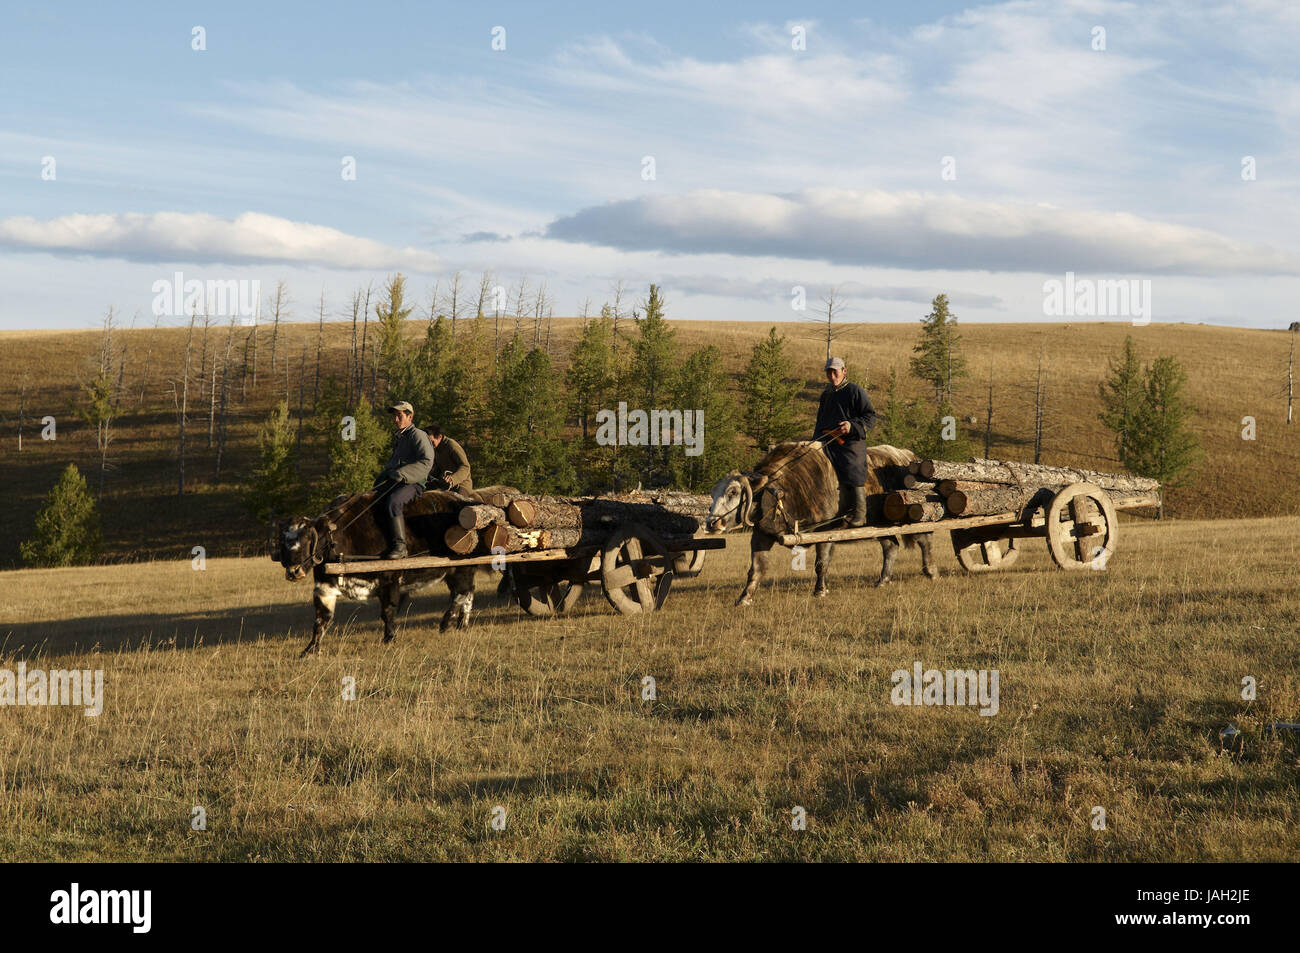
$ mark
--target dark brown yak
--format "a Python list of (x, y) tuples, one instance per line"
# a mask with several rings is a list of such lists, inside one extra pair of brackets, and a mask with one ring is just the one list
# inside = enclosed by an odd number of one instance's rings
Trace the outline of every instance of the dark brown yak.
[[(311, 571), (314, 578), (315, 627), (302, 656), (318, 652), (322, 635), (333, 620), (338, 597), (362, 600), (379, 597), (385, 644), (395, 637), (395, 621), (413, 593), (445, 579), (452, 598), (441, 622), (440, 630), (468, 627), (474, 596), (474, 567), (419, 569), (349, 575), (326, 574), (324, 565), (345, 556), (367, 556), (381, 553), (387, 544), (374, 516), (377, 492), (373, 490), (335, 498), (325, 512), (314, 518), (292, 517), (274, 522), (270, 542), (271, 558), (284, 566), (289, 581), (301, 580)], [(446, 529), (456, 521), (456, 511), (466, 498), (452, 491), (427, 491), (405, 508), (411, 555), (452, 556), (443, 539)], [(477, 501), (479, 492), (502, 488), (488, 487), (470, 494)]]
[[(734, 471), (716, 484), (706, 530), (712, 534), (752, 525), (751, 565), (746, 585), (735, 604), (748, 605), (767, 570), (769, 552), (783, 533), (835, 527), (839, 500), (838, 481), (828, 456), (818, 441), (795, 441), (779, 444), (768, 451), (751, 472)], [(912, 452), (886, 445), (868, 447), (867, 523), (885, 526), (882, 511), (885, 492), (900, 487), (908, 463), (917, 458)], [(827, 579), (834, 543), (817, 543), (815, 596), (825, 596), (829, 591)], [(898, 536), (880, 537), (884, 560), (877, 587), (889, 583), (900, 542)], [(903, 536), (906, 545), (920, 545), (925, 575), (933, 579), (938, 575), (931, 565), (931, 533)]]

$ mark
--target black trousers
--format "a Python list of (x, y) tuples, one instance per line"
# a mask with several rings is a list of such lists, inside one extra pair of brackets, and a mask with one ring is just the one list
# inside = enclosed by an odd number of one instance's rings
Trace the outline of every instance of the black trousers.
[(394, 519), (401, 515), (406, 505), (419, 497), (423, 492), (423, 488), (417, 484), (403, 484), (390, 490), (386, 495), (386, 506), (389, 517)]

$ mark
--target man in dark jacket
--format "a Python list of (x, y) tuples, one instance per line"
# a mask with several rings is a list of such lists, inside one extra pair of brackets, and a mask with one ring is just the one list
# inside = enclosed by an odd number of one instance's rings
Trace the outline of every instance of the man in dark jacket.
[(408, 556), (403, 510), (406, 505), (421, 495), (434, 462), (434, 450), (427, 433), (413, 426), (413, 406), (402, 400), (387, 408), (393, 415), (396, 432), (393, 452), (384, 470), (376, 480), (376, 488), (383, 491), (382, 501), (379, 505), (378, 519), (389, 546), (382, 559), (399, 559)]
[(431, 478), (427, 488), (447, 489), (464, 494), (470, 493), (472, 489), (470, 465), (465, 451), (457, 441), (444, 435), (440, 425), (434, 424), (428, 427), (428, 434), (434, 449), (434, 459)]
[(866, 393), (857, 385), (846, 381), (845, 364), (840, 357), (829, 358), (824, 368), (828, 383), (820, 398), (816, 422), (814, 439), (823, 441), (839, 481), (841, 514), (845, 516), (847, 526), (858, 527), (866, 525), (866, 503), (865, 484), (867, 479), (866, 434), (875, 424), (877, 415)]

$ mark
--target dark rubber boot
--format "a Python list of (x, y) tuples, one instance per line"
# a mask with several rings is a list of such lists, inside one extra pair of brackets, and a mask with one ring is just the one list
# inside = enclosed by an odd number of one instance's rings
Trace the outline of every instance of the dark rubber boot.
[(862, 527), (866, 525), (866, 509), (867, 505), (866, 500), (865, 486), (852, 487), (853, 512), (847, 520), (847, 525), (851, 527)]
[(406, 558), (408, 554), (404, 516), (400, 513), (390, 517), (386, 528), (390, 546), (381, 558), (388, 560)]

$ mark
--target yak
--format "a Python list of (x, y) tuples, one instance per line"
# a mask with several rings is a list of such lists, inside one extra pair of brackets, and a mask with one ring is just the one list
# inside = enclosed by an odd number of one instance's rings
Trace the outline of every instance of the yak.
[[(361, 600), (379, 597), (384, 644), (395, 638), (395, 621), (413, 593), (445, 579), (452, 599), (443, 617), (439, 631), (468, 627), (474, 596), (474, 567), (406, 569), (352, 575), (326, 574), (325, 564), (347, 557), (364, 557), (382, 552), (386, 543), (372, 509), (381, 504), (379, 490), (335, 497), (325, 512), (313, 518), (298, 516), (276, 520), (272, 525), (270, 542), (271, 558), (285, 567), (286, 578), (293, 583), (312, 573), (314, 580), (315, 623), (311, 640), (301, 653), (302, 657), (319, 652), (321, 638), (334, 617), (338, 597)], [(468, 498), (453, 491), (431, 490), (424, 493), (404, 509), (412, 555), (452, 556), (442, 537)], [(481, 501), (479, 493), (498, 487), (469, 493), (470, 501)]]
[[(771, 447), (750, 472), (732, 471), (715, 485), (705, 530), (714, 534), (751, 526), (751, 564), (746, 584), (735, 604), (750, 605), (755, 591), (767, 571), (768, 554), (782, 534), (823, 528), (838, 521), (838, 481), (830, 460), (820, 441), (789, 441)], [(886, 445), (868, 447), (867, 523), (883, 524), (883, 501), (886, 491), (901, 487), (901, 477), (915, 456), (911, 451)], [(833, 542), (817, 543), (815, 596), (824, 597), (829, 591), (827, 580), (833, 549)], [(880, 537), (884, 562), (876, 586), (889, 584), (900, 541), (898, 536)], [(920, 545), (925, 575), (932, 579), (938, 576), (931, 563), (931, 533), (903, 535), (906, 546)]]

